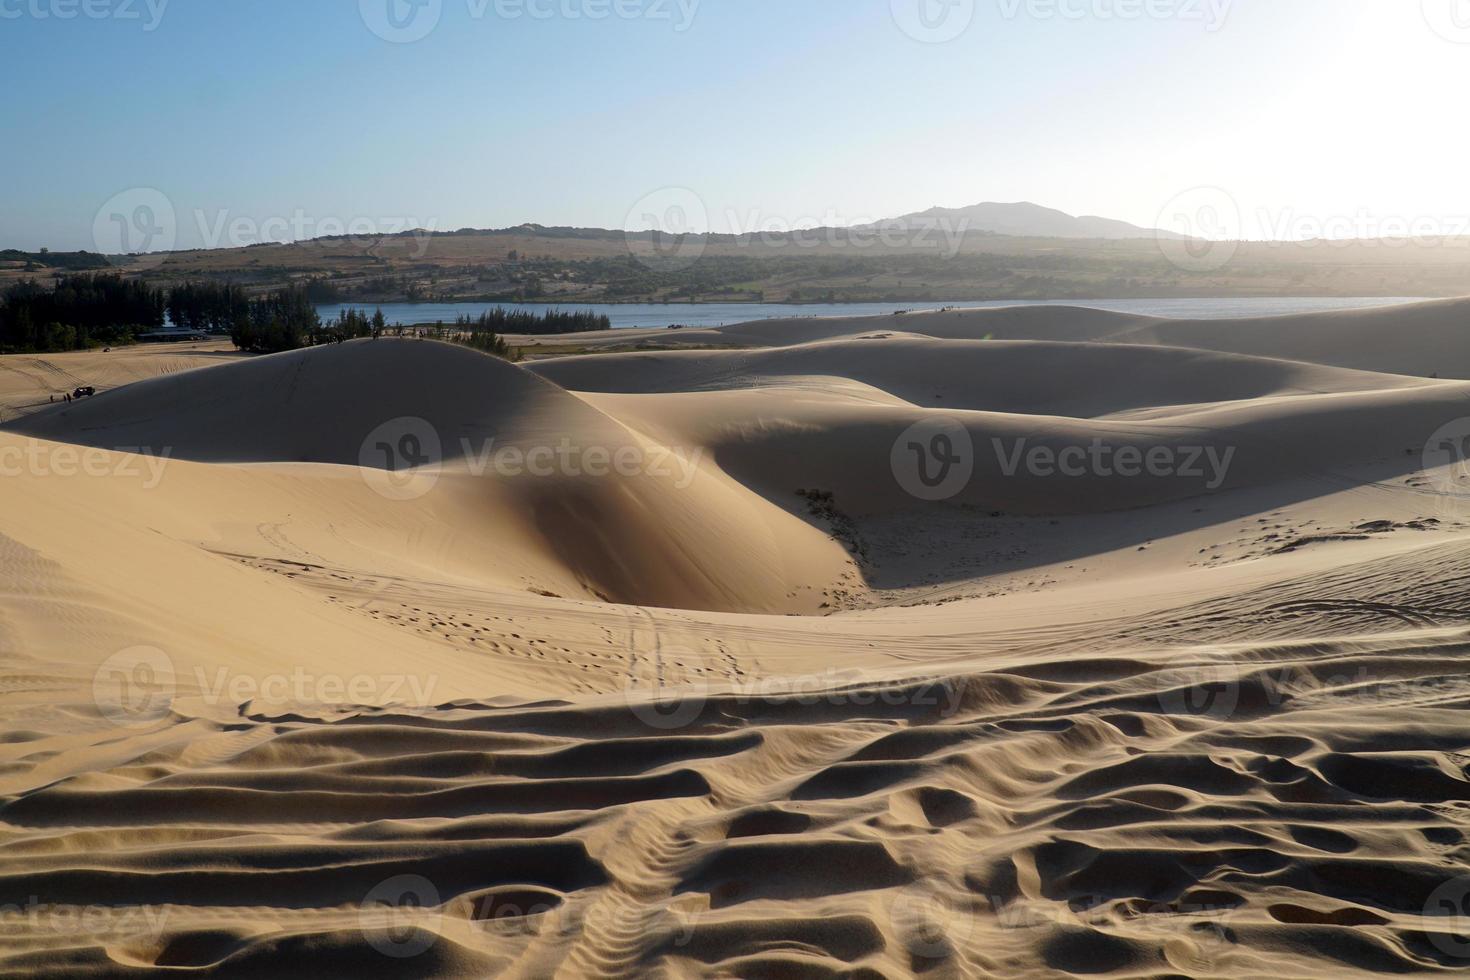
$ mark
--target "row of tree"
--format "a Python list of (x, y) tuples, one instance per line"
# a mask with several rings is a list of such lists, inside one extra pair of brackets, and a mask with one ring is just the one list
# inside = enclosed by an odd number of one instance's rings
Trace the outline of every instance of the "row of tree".
[[(383, 336), (389, 329), (381, 309), (372, 314), (350, 308), (324, 323), (316, 310), (321, 291), (313, 281), (253, 298), (235, 283), (185, 282), (165, 291), (139, 280), (110, 275), (78, 274), (60, 277), (53, 290), (27, 279), (0, 292), (0, 352), (41, 352), (71, 350), (132, 341), (137, 333), (160, 329), (167, 318), (178, 330), (229, 335), (239, 349), (255, 353), (279, 352), (326, 342)], [(497, 307), (474, 318), (460, 317), (453, 325), (436, 324), (434, 330), (397, 328), (395, 333), (446, 337), (498, 356), (511, 356), (501, 334), (558, 334), (612, 329), (609, 317), (588, 311), (549, 310), (541, 313)]]
[(224, 334), (231, 331), (240, 320), (249, 313), (250, 301), (243, 288), (233, 284), (209, 282), (179, 284), (170, 290), (167, 302), (168, 318), (176, 328), (189, 331)]
[(523, 310), (509, 310), (502, 307), (495, 307), (476, 318), (460, 317), (456, 323), (457, 328), (467, 331), (542, 335), (611, 330), (611, 318), (589, 311), (563, 311), (552, 309), (539, 313)]
[(322, 322), (305, 287), (294, 287), (249, 300), (230, 328), (231, 340), (238, 349), (253, 353), (271, 353), (295, 349), (320, 343), (332, 338), (323, 330)]
[(427, 338), (456, 343), (505, 359), (514, 359), (516, 354), (499, 334), (486, 325), (493, 319), (483, 316), (475, 320), (461, 316), (452, 326), (442, 323), (410, 327), (399, 324), (388, 325), (381, 308), (371, 314), (352, 308), (342, 310), (336, 319), (323, 322), (317, 314), (306, 289), (298, 288), (248, 302), (248, 314), (237, 323), (230, 336), (239, 349), (255, 353), (270, 353), (327, 343), (340, 343), (348, 340), (389, 336)]
[(30, 279), (12, 285), (0, 293), (0, 350), (38, 352), (83, 349), (98, 345), (130, 341), (137, 331), (162, 327), (167, 297), (163, 291), (142, 282), (109, 275), (78, 274), (61, 276), (52, 290)]

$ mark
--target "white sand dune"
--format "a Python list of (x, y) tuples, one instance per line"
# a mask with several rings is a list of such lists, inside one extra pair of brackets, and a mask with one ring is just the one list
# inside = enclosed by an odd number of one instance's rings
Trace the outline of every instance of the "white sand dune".
[[(1467, 860), (1470, 480), (1442, 446), (1470, 433), (1470, 351), (1457, 329), (1470, 305), (1451, 303), (1331, 316), (1198, 324), (1060, 309), (917, 314), (866, 321), (794, 321), (679, 333), (670, 343), (744, 348), (593, 355), (515, 366), (435, 342), (365, 341), (184, 371), (177, 352), (135, 352), (96, 399), (54, 407), (13, 389), (0, 460), (0, 974), (7, 976), (1338, 977), (1464, 974), (1470, 967), (1470, 864)], [(1015, 448), (1108, 452), (1076, 475), (1006, 465)], [(940, 433), (968, 476), (934, 493), (913, 475)], [(65, 375), (88, 380), (107, 354), (51, 357)], [(1123, 450), (1170, 464), (1133, 475), (1115, 465)], [(1229, 465), (1183, 473), (1192, 452)]]

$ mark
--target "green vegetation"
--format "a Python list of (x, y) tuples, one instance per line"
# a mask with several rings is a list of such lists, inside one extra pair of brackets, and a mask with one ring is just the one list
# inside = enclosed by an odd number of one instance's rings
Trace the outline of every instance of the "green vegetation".
[(136, 333), (162, 326), (166, 299), (163, 291), (136, 280), (125, 280), (116, 276), (81, 274), (58, 277), (55, 289), (48, 289), (28, 278), (0, 292), (0, 352), (47, 352), (86, 349), (102, 345), (131, 342)]
[(176, 328), (191, 331), (221, 334), (229, 333), (237, 323), (250, 315), (250, 300), (243, 289), (230, 283), (206, 283), (183, 283), (170, 290), (166, 306), (169, 319)]
[(249, 353), (271, 353), (297, 349), (318, 343), (325, 339), (319, 317), (305, 289), (300, 287), (284, 290), (250, 301), (231, 327), (230, 336), (236, 347)]
[(13, 264), (22, 266), (28, 271), (37, 271), (44, 268), (72, 271), (101, 270), (109, 268), (111, 264), (105, 255), (83, 251), (75, 252), (52, 252), (44, 248), (38, 252), (30, 253), (12, 249), (0, 250), (0, 266)]
[(546, 335), (611, 329), (610, 318), (586, 311), (570, 312), (551, 310), (541, 314), (497, 308), (473, 319), (464, 316), (451, 326), (441, 323), (428, 327), (389, 327), (380, 308), (371, 316), (354, 308), (342, 310), (336, 320), (323, 323), (314, 306), (327, 291), (315, 280), (252, 297), (243, 287), (227, 282), (183, 282), (166, 291), (138, 279), (86, 274), (58, 277), (54, 290), (28, 278), (0, 292), (0, 352), (52, 352), (134, 342), (137, 334), (162, 328), (165, 315), (181, 331), (227, 335), (238, 349), (251, 353), (276, 353), (318, 344), (389, 335), (431, 337), (459, 343), (505, 359), (516, 357), (500, 335), (506, 332)]
[(455, 338), (456, 342), (488, 354), (508, 360), (519, 360), (519, 353), (513, 353), (503, 338), (494, 332), (486, 331), (473, 331), (457, 334)]
[(474, 319), (462, 316), (455, 325), (462, 330), (470, 331), (540, 335), (550, 335), (583, 332), (612, 330), (610, 317), (587, 311), (566, 312), (554, 309), (541, 313), (496, 307)]

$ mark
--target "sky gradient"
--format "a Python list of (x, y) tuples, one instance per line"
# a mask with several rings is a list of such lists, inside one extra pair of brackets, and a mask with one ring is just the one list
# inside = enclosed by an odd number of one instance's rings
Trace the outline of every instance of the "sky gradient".
[[(858, 223), (933, 206), (1021, 200), (1153, 226), (1177, 195), (1202, 185), (1223, 189), (1239, 211), (1238, 234), (1253, 238), (1304, 238), (1431, 218), (1463, 233), (1470, 210), (1464, 175), (1470, 138), (1458, 111), (1470, 73), (1470, 17), (1452, 19), (1456, 0), (708, 0), (423, 0), (167, 0), (0, 0), (0, 131), (6, 135), (0, 196), (0, 248), (96, 249), (99, 208), (155, 188), (173, 208), (177, 248), (309, 236), (340, 226), (502, 227), (525, 222), (627, 228), (647, 194), (687, 187), (704, 208), (698, 223), (719, 231)], [(394, 22), (425, 37), (397, 44)]]

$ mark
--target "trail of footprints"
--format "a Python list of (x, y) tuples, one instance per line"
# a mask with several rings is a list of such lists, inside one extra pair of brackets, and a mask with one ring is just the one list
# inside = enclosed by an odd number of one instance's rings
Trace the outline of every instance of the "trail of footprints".
[[(389, 626), (461, 649), (540, 668), (549, 666), (569, 671), (568, 685), (575, 694), (602, 695), (650, 684), (657, 687), (691, 684), (739, 683), (746, 679), (746, 670), (720, 641), (715, 645), (721, 656), (700, 662), (675, 656), (659, 659), (654, 650), (641, 650), (629, 640), (629, 631), (600, 626), (602, 649), (562, 645), (534, 634), (533, 629), (513, 616), (496, 611), (495, 601), (484, 594), (454, 595), (435, 606), (416, 590), (417, 583), (371, 582), (349, 573), (299, 561), (230, 555), (250, 567), (281, 575), (320, 593), (330, 603)], [(630, 612), (629, 626), (643, 622)]]

